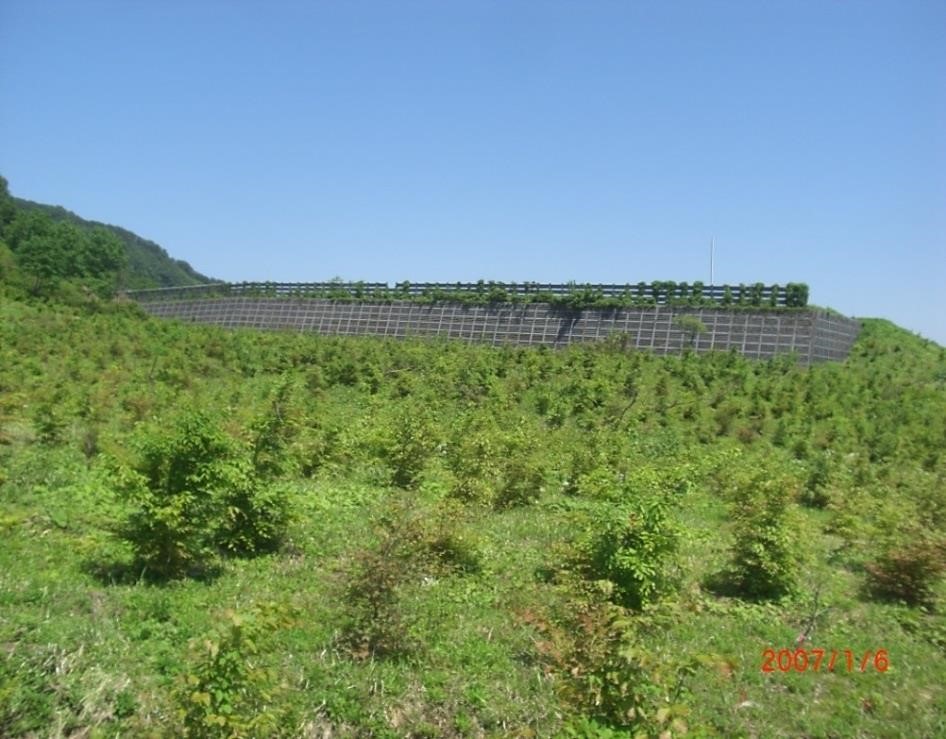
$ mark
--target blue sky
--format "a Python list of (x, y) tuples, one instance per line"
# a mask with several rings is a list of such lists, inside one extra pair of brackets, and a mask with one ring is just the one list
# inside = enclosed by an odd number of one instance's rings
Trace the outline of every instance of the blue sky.
[(131, 229), (210, 275), (225, 279), (505, 280), (634, 282), (654, 279), (709, 280), (709, 239), (717, 239), (716, 282), (809, 282), (813, 301), (851, 315), (885, 317), (946, 345), (946, 2), (650, 2), (431, 0), (316, 2), (132, 2), (5, 0), (0, 5), (0, 169), (13, 193)]

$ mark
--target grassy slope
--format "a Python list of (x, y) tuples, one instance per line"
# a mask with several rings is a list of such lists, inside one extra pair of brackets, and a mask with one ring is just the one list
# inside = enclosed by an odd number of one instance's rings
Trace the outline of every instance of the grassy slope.
[(39, 210), (55, 220), (65, 221), (73, 225), (86, 228), (104, 227), (118, 237), (125, 246), (128, 257), (128, 264), (122, 279), (123, 287), (131, 289), (139, 288), (181, 286), (201, 284), (211, 282), (211, 279), (193, 269), (186, 261), (172, 258), (161, 246), (121, 227), (87, 220), (60, 206), (53, 206), (13, 197), (14, 202), (19, 208), (28, 210), (32, 209)]
[[(289, 601), (300, 613), (293, 627), (274, 636), (265, 659), (280, 675), (275, 698), (286, 735), (551, 735), (565, 730), (578, 712), (563, 690), (569, 680), (548, 662), (542, 626), (573, 603), (567, 576), (557, 576), (586, 521), (586, 500), (563, 494), (571, 454), (590, 441), (617, 438), (629, 470), (684, 469), (689, 488), (676, 513), (686, 529), (678, 566), (679, 592), (652, 611), (642, 637), (648, 653), (667, 664), (703, 655), (680, 695), (691, 734), (727, 736), (936, 736), (946, 731), (946, 622), (940, 612), (872, 601), (862, 596), (863, 567), (893, 511), (931, 500), (942, 506), (946, 360), (942, 350), (881, 321), (869, 321), (849, 363), (803, 370), (784, 363), (750, 364), (736, 357), (666, 358), (615, 353), (604, 348), (552, 352), (239, 333), (144, 320), (131, 311), (90, 316), (4, 301), (0, 303), (0, 697), (0, 734), (64, 736), (82, 730), (174, 733), (173, 689), (178, 675), (226, 610), (268, 600)], [(315, 468), (292, 478), (299, 514), (287, 547), (280, 555), (227, 562), (216, 579), (149, 585), (129, 572), (129, 551), (110, 533), (126, 511), (111, 489), (112, 460), (130, 458), (129, 436), (186, 403), (217, 408), (237, 434), (262, 406), (275, 378), (287, 376), (299, 386), (294, 407), (304, 429), (295, 453)], [(464, 436), (451, 431), (462, 415), (483, 407), (502, 424), (534, 430), (546, 455), (547, 485), (536, 504), (499, 510), (478, 506), (443, 507), (448, 477), (434, 456), (417, 492), (394, 491), (385, 460), (385, 429), (417, 408), (428, 408), (448, 447)], [(402, 500), (427, 521), (446, 514), (477, 547), (482, 563), (479, 573), (434, 572), (402, 584), (398, 607), (417, 647), (404, 659), (355, 660), (338, 639), (347, 619), (343, 596), (351, 562), (376, 542), (378, 517), (390, 512), (391, 500)], [(726, 560), (728, 528), (725, 458), (793, 470), (802, 487), (827, 449), (830, 462), (826, 508), (797, 507), (797, 538), (805, 552), (800, 593), (775, 603), (754, 603), (712, 594), (704, 580)], [(843, 650), (889, 650), (892, 668), (885, 673), (762, 674), (762, 649), (790, 645), (811, 613), (816, 591), (827, 610), (817, 618), (812, 645)], [(41, 443), (37, 434), (58, 426), (59, 440)]]

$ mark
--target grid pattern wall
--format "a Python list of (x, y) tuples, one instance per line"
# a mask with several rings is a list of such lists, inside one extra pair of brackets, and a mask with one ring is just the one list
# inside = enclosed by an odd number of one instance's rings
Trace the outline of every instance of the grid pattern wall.
[[(701, 352), (735, 350), (749, 358), (766, 358), (795, 351), (803, 362), (843, 359), (857, 335), (858, 324), (851, 320), (807, 312), (757, 312), (661, 307), (630, 309), (570, 311), (543, 304), (476, 306), (449, 303), (426, 305), (404, 302), (382, 303), (342, 303), (325, 300), (247, 297), (141, 302), (142, 309), (155, 316), (205, 323), (231, 328), (281, 329), (337, 335), (369, 335), (393, 337), (438, 337), (493, 344), (562, 346), (577, 342), (601, 340), (615, 334), (625, 334), (627, 345), (660, 353), (677, 353), (688, 345)], [(675, 321), (684, 314), (698, 318), (707, 329), (704, 333), (689, 336)]]
[(860, 323), (854, 320), (825, 313), (818, 313), (814, 319), (814, 331), (809, 361), (843, 360), (847, 357), (860, 329)]

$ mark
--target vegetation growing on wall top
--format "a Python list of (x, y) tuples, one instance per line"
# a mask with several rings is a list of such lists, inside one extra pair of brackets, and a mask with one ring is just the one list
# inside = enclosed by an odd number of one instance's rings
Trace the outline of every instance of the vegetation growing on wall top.
[(368, 301), (376, 302), (407, 301), (422, 304), (453, 302), (470, 305), (543, 303), (570, 309), (613, 309), (662, 305), (699, 307), (802, 308), (808, 306), (808, 286), (802, 283), (775, 284), (767, 286), (762, 283), (734, 286), (707, 286), (701, 282), (656, 281), (611, 285), (569, 282), (558, 284), (528, 282), (512, 283), (480, 280), (474, 283), (422, 283), (400, 282), (391, 287), (386, 283), (347, 282), (334, 280), (327, 282), (302, 283), (247, 282), (227, 283), (169, 289), (130, 291), (129, 296), (142, 301), (234, 296), (326, 299), (345, 302)]

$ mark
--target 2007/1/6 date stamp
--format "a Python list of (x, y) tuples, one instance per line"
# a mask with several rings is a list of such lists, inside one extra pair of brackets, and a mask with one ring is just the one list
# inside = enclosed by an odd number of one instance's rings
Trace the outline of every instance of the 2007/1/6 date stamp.
[(761, 672), (804, 672), (808, 671), (819, 672), (823, 669), (830, 672), (842, 671), (851, 672), (858, 671), (863, 673), (869, 671), (886, 672), (890, 666), (889, 656), (886, 649), (867, 650), (861, 654), (848, 649), (840, 650), (827, 650), (818, 648), (793, 650), (785, 648), (777, 650), (770, 648), (763, 650)]

